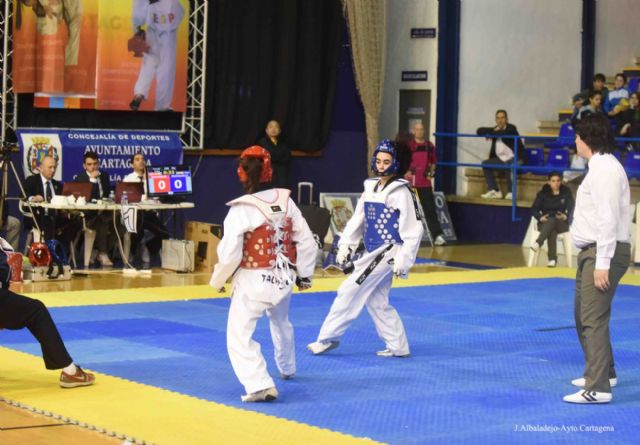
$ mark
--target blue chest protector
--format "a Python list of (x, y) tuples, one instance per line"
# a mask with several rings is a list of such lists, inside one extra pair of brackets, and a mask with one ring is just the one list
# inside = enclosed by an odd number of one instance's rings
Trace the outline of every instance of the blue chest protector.
[(399, 209), (393, 210), (387, 207), (384, 203), (378, 202), (364, 202), (365, 222), (364, 241), (365, 249), (369, 252), (373, 251), (385, 244), (402, 244), (402, 240), (399, 233)]

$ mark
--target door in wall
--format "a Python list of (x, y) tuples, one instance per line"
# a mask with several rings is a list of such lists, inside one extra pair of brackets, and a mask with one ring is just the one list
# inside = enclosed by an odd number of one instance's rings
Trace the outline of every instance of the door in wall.
[(407, 89), (399, 90), (399, 105), (398, 128), (400, 132), (411, 132), (414, 125), (421, 121), (425, 129), (425, 135), (427, 139), (431, 139), (430, 122), (430, 112), (431, 90)]

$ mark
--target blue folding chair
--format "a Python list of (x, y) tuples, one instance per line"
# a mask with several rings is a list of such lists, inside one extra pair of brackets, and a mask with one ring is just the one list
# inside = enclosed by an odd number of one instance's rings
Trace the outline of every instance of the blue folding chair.
[(628, 88), (630, 93), (633, 93), (638, 91), (638, 87), (640, 82), (640, 77), (632, 77), (629, 79)]
[(566, 147), (571, 148), (575, 148), (575, 139), (576, 135), (574, 129), (570, 123), (564, 123), (560, 128), (559, 134), (558, 138), (554, 141), (544, 144), (545, 147), (553, 149)]
[(635, 178), (640, 180), (640, 152), (628, 152), (624, 164), (625, 169), (629, 178), (630, 179)]
[(569, 150), (564, 148), (555, 148), (550, 150), (548, 156), (546, 166), (546, 172), (557, 171), (562, 173), (564, 170), (568, 168), (570, 163), (569, 158)]
[(542, 170), (534, 169), (528, 169), (525, 167), (544, 167), (544, 150), (540, 148), (526, 148), (526, 157), (524, 167), (521, 171), (523, 173), (544, 174), (546, 173)]

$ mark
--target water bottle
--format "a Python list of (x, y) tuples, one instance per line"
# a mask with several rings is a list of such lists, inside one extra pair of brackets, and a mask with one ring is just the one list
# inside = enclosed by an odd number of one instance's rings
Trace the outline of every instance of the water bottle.
[(115, 202), (115, 191), (113, 190), (111, 190), (109, 194), (109, 196), (108, 198), (110, 202)]
[(121, 197), (121, 205), (128, 205), (128, 195), (127, 191), (123, 191)]

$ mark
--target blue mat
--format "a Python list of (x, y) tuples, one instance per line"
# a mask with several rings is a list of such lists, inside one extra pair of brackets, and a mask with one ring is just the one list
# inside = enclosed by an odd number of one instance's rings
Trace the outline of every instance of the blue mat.
[[(87, 368), (201, 398), (393, 444), (576, 444), (635, 444), (640, 423), (640, 343), (637, 326), (640, 313), (637, 287), (621, 286), (613, 303), (612, 338), (620, 383), (610, 405), (582, 406), (563, 403), (560, 397), (576, 390), (569, 382), (582, 374), (583, 360), (573, 326), (573, 279), (535, 279), (496, 282), (392, 289), (391, 301), (403, 318), (411, 346), (412, 358), (402, 359), (376, 357), (375, 351), (384, 348), (365, 309), (348, 331), (339, 348), (323, 356), (310, 356), (304, 345), (314, 340), (335, 293), (314, 293), (293, 297), (290, 317), (296, 329), (298, 370), (295, 380), (277, 382), (281, 397), (273, 404), (246, 405), (239, 402), (243, 389), (234, 376), (226, 354), (225, 333), (228, 300), (207, 300), (62, 308), (51, 310), (72, 355)], [(39, 356), (40, 350), (27, 331), (0, 331), (0, 344)], [(255, 337), (261, 344), (272, 375), (277, 376), (267, 320), (260, 322)]]

